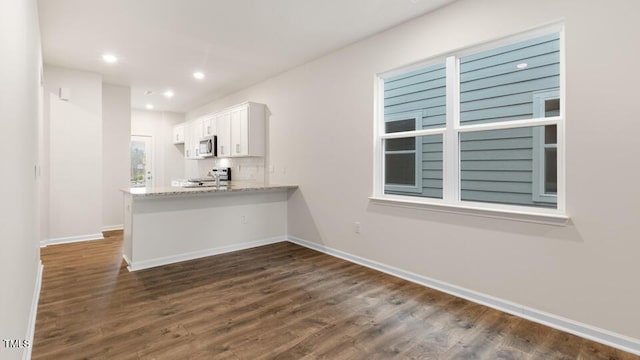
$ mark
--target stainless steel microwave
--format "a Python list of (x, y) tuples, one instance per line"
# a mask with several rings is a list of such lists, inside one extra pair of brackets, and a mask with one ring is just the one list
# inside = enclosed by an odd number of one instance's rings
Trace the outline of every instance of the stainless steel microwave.
[(217, 136), (208, 136), (201, 139), (199, 144), (198, 155), (204, 157), (217, 156)]

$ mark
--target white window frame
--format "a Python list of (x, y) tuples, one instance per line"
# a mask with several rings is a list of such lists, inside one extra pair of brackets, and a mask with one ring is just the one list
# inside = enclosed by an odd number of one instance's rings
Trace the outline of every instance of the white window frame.
[[(389, 184), (385, 184), (385, 191), (421, 193), (423, 192), (422, 183), (422, 143), (418, 137), (415, 137), (415, 146), (414, 150), (396, 151), (388, 151), (384, 149), (384, 155), (391, 154), (404, 154), (415, 153), (415, 174), (414, 185)], [(414, 111), (410, 112), (400, 113), (386, 116), (384, 120), (385, 124), (390, 122), (414, 119), (414, 127), (417, 131), (422, 128), (423, 111)], [(385, 156), (383, 156), (383, 169), (384, 167)]]
[[(381, 204), (474, 215), (556, 225), (565, 225), (568, 221), (565, 204), (565, 137), (564, 133), (566, 104), (565, 97), (565, 66), (564, 25), (558, 23), (470, 48), (452, 52), (444, 56), (379, 74), (374, 77), (374, 164), (373, 193), (370, 199)], [(559, 96), (561, 105), (559, 116), (507, 121), (469, 125), (460, 125), (459, 100), (460, 86), (458, 77), (460, 65), (460, 58), (494, 48), (542, 36), (555, 32), (559, 33), (560, 45), (560, 85)], [(461, 133), (490, 130), (498, 130), (525, 127), (537, 127), (547, 125), (557, 125), (558, 189), (555, 209), (548, 208), (467, 201), (461, 200), (460, 162), (459, 138)], [(386, 134), (384, 132), (384, 80), (388, 78), (436, 63), (443, 63), (443, 58), (446, 65), (446, 127)], [(426, 198), (413, 196), (392, 195), (384, 193), (384, 139), (431, 135), (443, 134), (443, 199)]]
[[(546, 144), (544, 127), (535, 127), (533, 130), (533, 163), (532, 196), (534, 202), (557, 203), (557, 194), (549, 194), (545, 192), (545, 148), (557, 148), (557, 144)], [(534, 118), (545, 117), (545, 102), (548, 100), (561, 98), (559, 88), (550, 90), (538, 91), (533, 94), (533, 114)], [(560, 108), (564, 107), (561, 102)]]

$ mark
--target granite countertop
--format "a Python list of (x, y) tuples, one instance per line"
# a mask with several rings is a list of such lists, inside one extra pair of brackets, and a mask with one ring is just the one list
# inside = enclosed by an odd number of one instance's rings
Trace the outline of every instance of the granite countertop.
[(272, 184), (241, 182), (236, 182), (232, 181), (230, 185), (218, 187), (191, 187), (187, 188), (179, 186), (151, 187), (127, 188), (120, 189), (125, 193), (131, 194), (135, 197), (159, 196), (174, 195), (203, 194), (216, 193), (229, 193), (236, 192), (259, 191), (294, 189), (298, 187), (297, 185), (286, 185)]

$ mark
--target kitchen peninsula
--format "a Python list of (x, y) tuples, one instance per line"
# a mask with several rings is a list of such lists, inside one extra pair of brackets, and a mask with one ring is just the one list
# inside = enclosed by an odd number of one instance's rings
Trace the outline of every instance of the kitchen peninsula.
[(130, 271), (134, 271), (207, 256), (264, 245), (284, 240), (286, 235), (286, 204), (289, 192), (295, 190), (298, 186), (288, 185), (272, 185), (238, 182), (232, 182), (229, 186), (188, 188), (178, 187), (134, 188), (124, 189), (124, 257)]

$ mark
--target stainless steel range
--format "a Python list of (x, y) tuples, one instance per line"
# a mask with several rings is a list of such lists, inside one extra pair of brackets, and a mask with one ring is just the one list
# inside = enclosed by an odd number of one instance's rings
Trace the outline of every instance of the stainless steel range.
[(210, 176), (202, 178), (191, 178), (185, 183), (180, 186), (187, 188), (208, 187), (224, 187), (228, 186), (231, 180), (231, 169), (227, 167), (225, 168), (213, 168), (210, 172)]
[(213, 168), (211, 171), (215, 180), (216, 176), (219, 180), (219, 185), (222, 186), (226, 186), (230, 183), (231, 179), (231, 168), (227, 167), (223, 167), (219, 168)]

